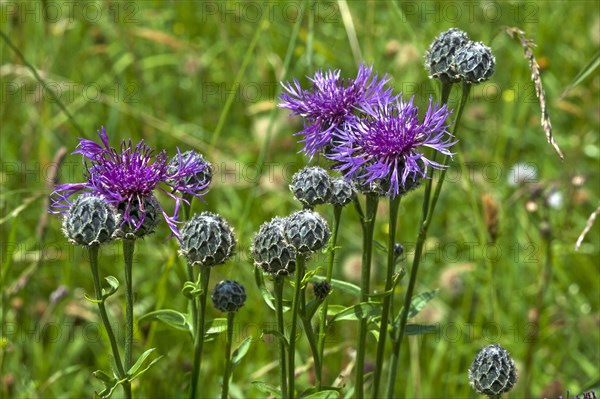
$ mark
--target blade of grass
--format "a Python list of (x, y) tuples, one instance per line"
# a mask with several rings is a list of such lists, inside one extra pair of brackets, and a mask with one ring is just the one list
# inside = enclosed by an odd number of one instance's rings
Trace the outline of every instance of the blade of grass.
[(44, 80), (38, 73), (35, 67), (27, 61), (25, 57), (4, 32), (0, 30), (0, 35), (17, 56), (19, 57), (28, 69), (30, 69), (35, 78), (51, 96), (53, 100), (65, 114), (69, 120), (76, 129), (81, 135), (85, 135), (83, 128), (76, 122), (72, 114), (68, 110), (61, 100), (57, 97), (55, 92), (48, 86)]
[(573, 80), (567, 87), (563, 92), (560, 97), (562, 100), (574, 87), (578, 85), (597, 69), (600, 65), (600, 49), (590, 61), (577, 75)]
[[(261, 35), (266, 29), (268, 26), (268, 21), (262, 21), (257, 29), (251, 42), (245, 54), (241, 65), (231, 87), (238, 87), (241, 83), (247, 67), (252, 57), (255, 48)], [(210, 145), (210, 152), (211, 154), (219, 138), (221, 132), (234, 99), (238, 93), (234, 90), (231, 90), (228, 94), (223, 109), (221, 113), (214, 132), (213, 133)]]
[[(298, 18), (291, 34), (287, 49), (286, 55), (284, 60), (281, 77), (278, 79), (282, 81), (286, 80), (289, 70), (292, 58), (302, 23), (302, 18)], [(272, 136), (275, 119), (279, 110), (277, 107), (273, 107), (270, 113), (266, 136), (256, 162), (257, 168), (260, 169), (264, 164), (267, 150)], [(248, 196), (240, 221), (240, 225), (245, 225), (254, 201), (258, 187), (258, 185), (253, 185)], [(278, 97), (281, 90), (279, 86), (275, 97)], [(239, 240), (243, 241), (242, 233), (241, 230)], [(305, 0), (305, 8), (308, 3), (308, 0)]]
[(342, 19), (348, 38), (352, 53), (357, 64), (363, 60), (362, 54), (358, 40), (355, 27), (353, 22), (352, 15), (349, 9), (347, 2), (344, 0), (338, 0), (339, 9)]

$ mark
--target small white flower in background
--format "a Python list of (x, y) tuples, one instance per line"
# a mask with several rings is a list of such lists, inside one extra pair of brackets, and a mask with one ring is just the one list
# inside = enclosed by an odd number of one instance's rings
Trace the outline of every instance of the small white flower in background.
[(561, 209), (563, 205), (564, 199), (563, 194), (558, 191), (554, 191), (548, 195), (546, 200), (549, 207), (553, 209)]

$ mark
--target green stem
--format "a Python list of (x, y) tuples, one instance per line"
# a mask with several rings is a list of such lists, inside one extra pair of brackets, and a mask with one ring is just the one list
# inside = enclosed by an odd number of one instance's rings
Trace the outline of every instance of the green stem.
[(311, 324), (311, 320), (307, 318), (306, 311), (305, 287), (301, 295), (300, 312), (301, 319), (306, 336), (310, 346), (314, 365), (315, 369), (321, 369), (321, 358), (319, 357), (319, 353), (317, 340)]
[(444, 81), (442, 81), (441, 101), (441, 104), (447, 104), (451, 90), (452, 86), (452, 83)]
[[(430, 174), (426, 188), (423, 205), (423, 211), (421, 220), (421, 224), (418, 235), (410, 278), (402, 308), (399, 316), (400, 320), (399, 328), (394, 339), (391, 363), (388, 380), (387, 397), (393, 397), (394, 393), (397, 370), (400, 356), (400, 351), (403, 339), (409, 311), (415, 286), (422, 253), (427, 233), (441, 190), (445, 177), (447, 167), (444, 167), (438, 180), (437, 181), (431, 204), (429, 205), (432, 183), (433, 185), (433, 168)], [(453, 133), (455, 138), (462, 115), (465, 106), (467, 102), (471, 86), (470, 84), (463, 84), (461, 100), (454, 125)], [(443, 164), (444, 166), (448, 165), (449, 156), (445, 156)]]
[(551, 282), (553, 261), (552, 238), (549, 234), (543, 240), (546, 246), (545, 263), (537, 295), (534, 316), (532, 322), (532, 327), (529, 331), (533, 331), (533, 335), (528, 339), (529, 343), (526, 354), (523, 379), (525, 384), (525, 397), (532, 397), (531, 392), (533, 377), (533, 359), (535, 352), (536, 344), (539, 340), (539, 334), (541, 321), (541, 317), (545, 309), (545, 296)]
[(200, 266), (201, 292), (199, 296), (198, 324), (195, 328), (194, 343), (194, 357), (192, 381), (190, 397), (191, 399), (195, 399), (197, 397), (199, 378), (201, 367), (202, 355), (204, 342), (205, 324), (205, 314), (208, 291), (208, 287), (210, 278), (210, 267)]
[(123, 239), (123, 250), (125, 265), (126, 298), (126, 308), (125, 317), (126, 321), (125, 328), (125, 369), (129, 370), (132, 365), (133, 337), (133, 299), (132, 276), (132, 272), (133, 256), (135, 248), (135, 240), (131, 239)]
[[(378, 197), (373, 194), (366, 194), (366, 205), (365, 218), (363, 222), (363, 248), (361, 278), (361, 302), (366, 302), (369, 298), (370, 280), (373, 234), (378, 202)], [(355, 371), (355, 390), (357, 399), (363, 399), (364, 395), (364, 363), (366, 346), (367, 326), (367, 320), (362, 318), (359, 322), (358, 337), (358, 341)]]
[[(119, 379), (125, 379), (126, 375), (120, 356), (116, 338), (108, 317), (105, 305), (105, 301), (102, 298), (102, 289), (98, 269), (98, 246), (90, 246), (89, 251), (90, 264), (94, 282), (96, 297), (101, 318), (108, 335)], [(127, 399), (131, 398), (131, 387), (129, 382), (127, 382), (122, 385)]]
[[(190, 395), (191, 399), (195, 397), (195, 392), (199, 374), (200, 373), (199, 366), (199, 360), (200, 354), (196, 350), (196, 337), (198, 334), (198, 299), (194, 296), (190, 300), (192, 315), (193, 336), (194, 352), (193, 364), (191, 378), (191, 390), (193, 391)], [(188, 263), (187, 266), (188, 280), (192, 282), (196, 281), (194, 274), (194, 267)]]
[[(320, 362), (315, 371), (316, 384), (319, 391), (322, 387), (322, 371), (324, 359), (324, 351), (325, 341), (327, 333), (326, 328), (328, 304), (329, 302), (329, 297), (327, 297), (322, 305), (320, 317), (318, 341), (318, 355)], [(335, 205), (334, 208), (334, 220), (331, 245), (329, 254), (326, 275), (326, 280), (329, 284), (332, 278), (339, 227), (341, 216), (342, 207)]]
[(301, 287), (302, 281), (304, 277), (305, 267), (305, 255), (299, 253), (296, 258), (296, 278), (294, 290), (294, 296), (292, 302), (292, 321), (290, 333), (288, 360), (288, 387), (289, 397), (293, 398), (295, 394), (295, 345), (297, 329), (297, 324), (298, 310), (300, 301)]
[(288, 399), (287, 386), (286, 358), (285, 354), (286, 349), (284, 340), (285, 334), (285, 329), (283, 319), (283, 277), (276, 276), (274, 283), (274, 293), (276, 301), (276, 311), (277, 329), (281, 336), (279, 338), (279, 352), (280, 374), (281, 387), (282, 399)]
[[(373, 397), (378, 399), (381, 378), (383, 371), (383, 363), (386, 340), (388, 332), (388, 323), (391, 303), (393, 298), (393, 292), (383, 297), (382, 313), (379, 332), (374, 379), (374, 384)], [(395, 251), (396, 229), (398, 216), (398, 212), (401, 196), (390, 197), (389, 224), (389, 232), (388, 251), (386, 275), (384, 293), (393, 290), (393, 275), (395, 267)]]
[(233, 336), (234, 322), (235, 312), (227, 312), (227, 328), (226, 347), (225, 351), (226, 361), (222, 387), (222, 392), (221, 399), (228, 399), (229, 382), (231, 371), (231, 351)]

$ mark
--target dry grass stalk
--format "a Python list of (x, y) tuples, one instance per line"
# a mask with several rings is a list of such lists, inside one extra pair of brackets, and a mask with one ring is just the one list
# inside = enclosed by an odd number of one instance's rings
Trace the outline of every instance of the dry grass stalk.
[(598, 214), (600, 214), (600, 205), (589, 217), (587, 221), (586, 225), (584, 229), (578, 238), (578, 239), (575, 246), (575, 250), (579, 250), (580, 247), (585, 237), (592, 227)]
[(524, 51), (524, 56), (528, 61), (531, 72), (531, 79), (535, 86), (536, 94), (539, 100), (541, 112), (541, 124), (546, 134), (547, 141), (553, 146), (555, 150), (562, 160), (564, 156), (553, 136), (552, 131), (552, 127), (549, 115), (547, 111), (545, 91), (544, 91), (540, 74), (540, 69), (532, 50), (536, 47), (536, 45), (533, 40), (526, 37), (523, 31), (515, 27), (504, 27), (503, 31), (513, 38), (517, 38), (519, 41)]

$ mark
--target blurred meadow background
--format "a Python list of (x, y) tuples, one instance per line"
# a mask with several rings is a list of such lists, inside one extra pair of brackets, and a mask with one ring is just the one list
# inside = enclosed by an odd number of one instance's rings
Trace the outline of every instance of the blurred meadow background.
[[(421, 2), (371, 1), (282, 2), (102, 1), (91, 2), (1, 1), (0, 207), (1, 273), (0, 391), (4, 398), (87, 398), (103, 386), (90, 373), (110, 366), (96, 307), (82, 296), (93, 291), (90, 269), (82, 248), (71, 246), (60, 232), (61, 220), (45, 211), (53, 182), (82, 182), (81, 157), (71, 154), (80, 137), (97, 140), (96, 131), (104, 125), (115, 148), (124, 139), (145, 140), (148, 145), (175, 155), (176, 149), (201, 151), (217, 172), (204, 202), (194, 201), (192, 210), (220, 212), (235, 228), (239, 243), (237, 258), (213, 270), (211, 286), (221, 279), (236, 279), (246, 285), (247, 305), (238, 312), (234, 348), (247, 336), (254, 336), (248, 354), (234, 371), (231, 397), (250, 398), (266, 397), (252, 381), (278, 384), (277, 344), (273, 337), (260, 332), (274, 327), (274, 317), (257, 290), (247, 249), (261, 222), (300, 209), (288, 189), (292, 174), (307, 163), (294, 134), (302, 123), (277, 106), (281, 80), (299, 79), (304, 86), (317, 69), (340, 68), (343, 76), (354, 77), (360, 62), (371, 63), (380, 74), (389, 73), (393, 87), (423, 105), (439, 97), (440, 83), (429, 79), (423, 67), (423, 56), (431, 41), (441, 32), (456, 26), (493, 49), (498, 68), (491, 80), (474, 88), (464, 115), (455, 157), (429, 235), (416, 291), (440, 290), (414, 322), (436, 325), (436, 332), (410, 337), (404, 350), (396, 393), (398, 398), (476, 398), (468, 384), (467, 368), (479, 348), (497, 341), (512, 354), (519, 370), (519, 383), (507, 397), (558, 398), (600, 388), (600, 277), (599, 272), (600, 222), (593, 226), (577, 252), (574, 244), (600, 200), (600, 76), (596, 69), (600, 44), (600, 7), (597, 1)], [(134, 259), (135, 317), (163, 307), (185, 311), (187, 301), (180, 291), (186, 278), (184, 261), (177, 256), (178, 245), (164, 225), (138, 245)], [(135, 355), (152, 346), (164, 357), (133, 385), (138, 398), (185, 397), (188, 390), (192, 342), (185, 333), (156, 322), (141, 324), (136, 334)], [(563, 162), (547, 142), (540, 121), (540, 108), (521, 45), (501, 30), (503, 26), (518, 27), (534, 40), (555, 136), (565, 156)], [(354, 208), (344, 209), (335, 277), (356, 283), (360, 275), (361, 231)], [(342, 371), (350, 376), (341, 383), (352, 386), (352, 361), (356, 322), (341, 321), (328, 339), (325, 381), (332, 383)], [(401, 267), (408, 268), (413, 255), (423, 191), (415, 191), (401, 202), (398, 240), (406, 247)], [(223, 368), (224, 334), (206, 344), (202, 377), (205, 398), (218, 396)], [(121, 245), (117, 242), (101, 249), (100, 273), (123, 279)], [(307, 369), (296, 380), (300, 389), (312, 385), (310, 350), (302, 339), (297, 363)], [(375, 251), (375, 289), (382, 289), (386, 253)], [(386, 242), (386, 201), (381, 201), (376, 240)], [(108, 302), (112, 315), (123, 321), (121, 290)], [(349, 306), (357, 300), (343, 291), (333, 291), (331, 303)], [(461, 91), (453, 89), (449, 105), (455, 108)], [(401, 304), (405, 279), (397, 289), (396, 308)], [(323, 266), (325, 257), (317, 255), (308, 267)], [(372, 367), (374, 342), (371, 336), (367, 367)], [(317, 209), (330, 221), (334, 212), (324, 206)], [(498, 309), (493, 314), (490, 296), (497, 297)], [(223, 317), (209, 305), (209, 318)]]

